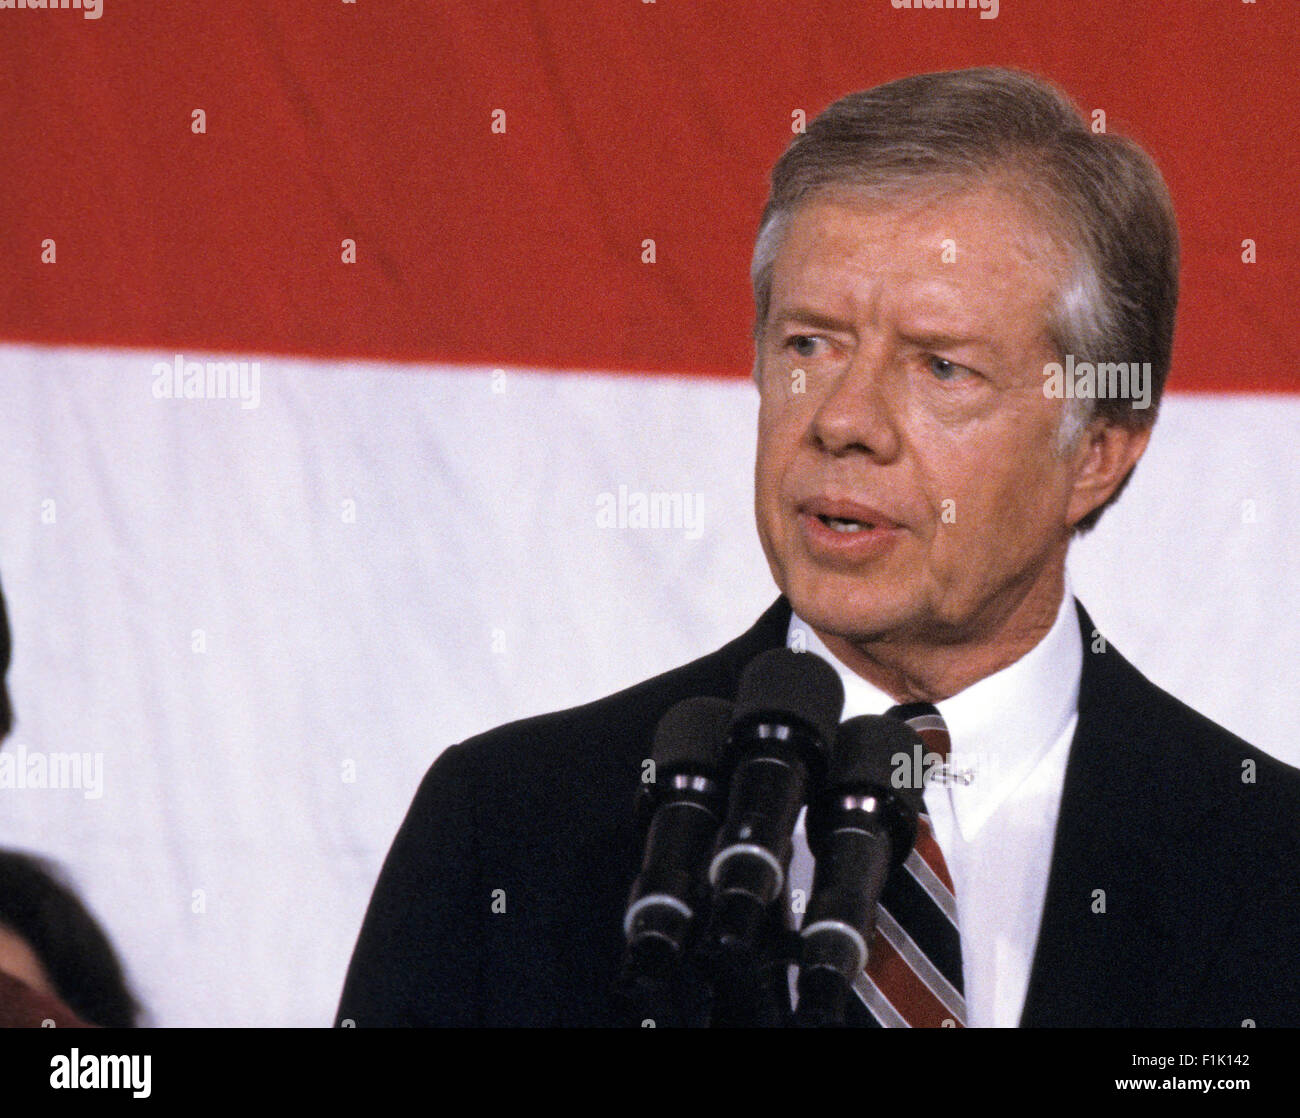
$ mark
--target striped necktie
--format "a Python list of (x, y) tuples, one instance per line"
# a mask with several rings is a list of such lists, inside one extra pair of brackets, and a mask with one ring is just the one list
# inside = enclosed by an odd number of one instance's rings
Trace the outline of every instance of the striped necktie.
[[(965, 1022), (961, 952), (953, 884), (926, 814), (919, 816), (916, 844), (904, 864), (891, 874), (878, 906), (875, 933), (866, 968), (853, 986), (867, 1014), (853, 1013), (851, 1023), (883, 1027), (963, 1027)], [(906, 721), (920, 734), (927, 753), (939, 754), (946, 763), (950, 743), (947, 728), (937, 708), (928, 703), (912, 703), (892, 708), (888, 714)]]

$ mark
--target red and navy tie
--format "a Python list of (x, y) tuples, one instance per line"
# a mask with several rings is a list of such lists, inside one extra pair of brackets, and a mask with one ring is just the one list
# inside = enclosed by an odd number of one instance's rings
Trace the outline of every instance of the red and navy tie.
[[(865, 970), (853, 985), (866, 1013), (853, 1013), (850, 1021), (871, 1027), (964, 1027), (966, 1015), (957, 911), (952, 881), (926, 814), (919, 816), (917, 840), (905, 863), (891, 874), (878, 906), (875, 932)], [(938, 754), (946, 765), (950, 744), (948, 730), (937, 708), (927, 703), (912, 703), (892, 708), (888, 714), (906, 721), (920, 734), (928, 754)]]

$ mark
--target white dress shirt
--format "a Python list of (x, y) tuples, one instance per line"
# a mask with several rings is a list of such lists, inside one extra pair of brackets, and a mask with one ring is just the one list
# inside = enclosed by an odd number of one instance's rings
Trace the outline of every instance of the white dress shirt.
[[(964, 990), (968, 1027), (1016, 1027), (1022, 1013), (1041, 918), (1068, 751), (1075, 731), (1083, 646), (1068, 580), (1055, 621), (1043, 640), (1019, 660), (936, 705), (947, 724), (951, 742), (950, 765), (954, 772), (970, 771), (971, 783), (930, 783), (923, 794), (934, 833), (953, 880), (961, 935)], [(896, 701), (840, 662), (797, 615), (791, 617), (788, 644), (821, 655), (838, 671), (847, 694), (842, 718), (885, 713)], [(795, 832), (790, 887), (810, 897), (813, 865), (801, 813)]]

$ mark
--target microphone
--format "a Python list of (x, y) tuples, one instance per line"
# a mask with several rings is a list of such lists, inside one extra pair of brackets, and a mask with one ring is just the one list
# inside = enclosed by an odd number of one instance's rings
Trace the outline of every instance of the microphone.
[(662, 717), (656, 729), (652, 749), (654, 779), (641, 787), (639, 813), (649, 819), (642, 867), (631, 888), (624, 920), (626, 944), (620, 987), (628, 1015), (639, 1021), (649, 1018), (659, 1023), (673, 1023), (683, 1016), (684, 983), (680, 969), (685, 946), (709, 897), (705, 875), (725, 804), (724, 753), (733, 705), (722, 699), (700, 697), (679, 701)]
[(803, 1027), (843, 1025), (853, 982), (866, 965), (878, 902), (890, 872), (903, 864), (916, 839), (917, 816), (923, 809), (921, 773), (910, 774), (914, 748), (925, 749), (917, 732), (904, 722), (887, 716), (861, 716), (846, 721), (839, 729), (830, 760), (825, 787), (810, 806), (806, 821), (809, 846), (816, 860), (813, 889), (800, 933), (801, 954), (796, 1025)]
[(782, 894), (792, 852), (792, 833), (809, 785), (818, 786), (825, 770), (825, 757), (844, 703), (843, 687), (836, 671), (818, 655), (775, 648), (757, 656), (741, 676), (732, 723), (728, 759), (733, 767), (728, 811), (708, 870), (714, 898), (709, 941), (728, 952), (747, 952), (753, 947), (768, 907)]

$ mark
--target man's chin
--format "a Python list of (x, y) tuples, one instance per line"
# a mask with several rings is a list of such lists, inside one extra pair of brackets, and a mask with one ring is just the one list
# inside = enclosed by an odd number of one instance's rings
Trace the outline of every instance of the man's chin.
[(912, 611), (903, 592), (896, 588), (864, 585), (842, 577), (795, 578), (789, 580), (786, 595), (796, 615), (824, 637), (829, 634), (857, 644), (885, 639), (906, 628)]

